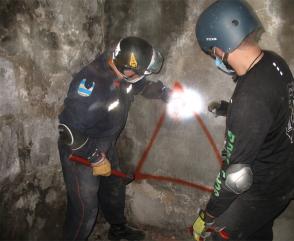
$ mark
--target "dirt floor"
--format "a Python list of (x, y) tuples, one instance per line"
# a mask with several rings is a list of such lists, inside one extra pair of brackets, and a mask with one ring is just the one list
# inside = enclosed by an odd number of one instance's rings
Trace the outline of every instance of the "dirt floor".
[[(193, 240), (193, 239), (188, 229), (184, 230), (173, 230), (161, 229), (156, 227), (148, 226), (137, 226), (139, 225), (135, 226), (141, 229), (146, 231), (146, 236), (145, 241), (184, 241)], [(97, 222), (91, 235), (88, 240), (90, 241), (107, 240), (107, 235), (109, 226), (106, 222), (103, 217), (99, 216), (98, 217)]]

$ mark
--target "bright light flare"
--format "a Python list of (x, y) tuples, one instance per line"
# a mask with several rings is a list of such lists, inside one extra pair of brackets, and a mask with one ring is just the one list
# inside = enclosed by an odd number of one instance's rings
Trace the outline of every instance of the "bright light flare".
[(202, 110), (203, 104), (201, 96), (194, 90), (182, 87), (183, 88), (175, 88), (172, 93), (168, 103), (167, 106), (167, 113), (173, 118), (180, 119), (184, 119), (192, 117), (196, 113), (200, 113)]

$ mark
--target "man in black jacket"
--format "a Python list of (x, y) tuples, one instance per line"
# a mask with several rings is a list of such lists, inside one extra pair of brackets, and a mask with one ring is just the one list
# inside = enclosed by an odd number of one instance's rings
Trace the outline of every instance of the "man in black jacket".
[[(64, 109), (59, 116), (60, 126), (59, 150), (67, 192), (67, 210), (64, 228), (64, 240), (86, 240), (94, 226), (99, 206), (102, 210), (106, 219), (111, 226), (108, 235), (109, 240), (118, 240), (122, 239), (133, 240), (143, 240), (145, 233), (128, 225), (124, 214), (125, 200), (125, 185), (121, 179), (111, 175), (111, 169), (119, 170), (119, 163), (115, 146), (117, 140), (126, 123), (130, 106), (136, 94), (141, 94), (147, 98), (167, 100), (170, 90), (159, 81), (153, 82), (146, 80), (146, 76), (160, 71), (163, 61), (161, 54), (146, 41), (136, 37), (128, 37), (121, 40), (117, 45), (114, 51), (107, 51), (99, 56), (91, 63), (74, 76), (64, 103)], [(77, 156), (89, 160), (92, 169), (71, 161), (71, 156)]]
[[(196, 37), (201, 48), (214, 59), (216, 66), (224, 72), (237, 75), (237, 81), (235, 90), (229, 103), (226, 115), (226, 157), (216, 180), (213, 192), (205, 210), (201, 210), (193, 226), (195, 240), (206, 238), (213, 227), (224, 227), (230, 240), (273, 240), (272, 228), (274, 220), (288, 205), (293, 195), (294, 179), (294, 81), (290, 69), (284, 60), (273, 52), (262, 50), (255, 40), (255, 34), (262, 26), (258, 18), (248, 4), (241, 0), (219, 0), (212, 4), (202, 13), (197, 22), (196, 29)], [(213, 240), (223, 240), (225, 236), (214, 233)]]

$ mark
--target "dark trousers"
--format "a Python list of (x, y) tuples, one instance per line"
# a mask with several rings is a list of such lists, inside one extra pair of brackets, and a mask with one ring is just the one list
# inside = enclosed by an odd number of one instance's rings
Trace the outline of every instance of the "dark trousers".
[[(120, 178), (112, 176), (108, 177), (96, 177), (92, 175), (92, 168), (73, 162), (68, 159), (71, 152), (70, 148), (59, 143), (59, 150), (65, 184), (67, 191), (67, 204), (66, 217), (64, 227), (64, 240), (86, 240), (89, 235), (90, 234), (95, 223), (98, 212), (98, 208), (101, 207), (101, 209), (107, 222), (111, 224), (122, 224), (126, 222), (124, 214), (125, 202), (125, 186)], [(118, 169), (119, 167), (118, 159), (114, 145), (108, 151), (107, 156), (111, 163), (113, 169)]]
[[(260, 241), (258, 240), (269, 241), (273, 241), (273, 232), (272, 228), (274, 223), (275, 218), (279, 216), (289, 204), (291, 198), (285, 197), (287, 196), (276, 198), (254, 198), (249, 194), (244, 194), (235, 199), (228, 209), (220, 216), (216, 220), (216, 224), (221, 227), (225, 227), (225, 230), (229, 233), (230, 239), (228, 240)], [(211, 238), (216, 241), (223, 240), (218, 234), (214, 233)]]

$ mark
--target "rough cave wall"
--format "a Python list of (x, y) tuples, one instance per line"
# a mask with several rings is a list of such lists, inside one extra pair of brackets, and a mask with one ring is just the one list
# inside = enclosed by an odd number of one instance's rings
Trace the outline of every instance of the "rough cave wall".
[(57, 116), (67, 89), (72, 74), (95, 57), (98, 52), (103, 48), (103, 30), (101, 22), (103, 18), (103, 0), (73, 0), (60, 1), (34, 0), (0, 0), (0, 79), (1, 83), (0, 94), (0, 144), (1, 148), (0, 179), (1, 184), (0, 207), (0, 239), (56, 239), (60, 231), (64, 212), (65, 198), (64, 188), (56, 145), (57, 135)]
[[(160, 79), (172, 86), (176, 80), (201, 92), (204, 104), (204, 111), (201, 116), (211, 132), (219, 149), (223, 148), (224, 118), (215, 118), (206, 112), (205, 107), (210, 100), (217, 99), (229, 99), (235, 85), (228, 77), (216, 70), (211, 60), (202, 53), (195, 41), (194, 28), (196, 20), (201, 12), (213, 0), (16, 0), (1, 0), (0, 5), (0, 79), (1, 83), (0, 96), (0, 162), (0, 239), (55, 239), (59, 235), (64, 213), (65, 195), (56, 143), (57, 135), (57, 117), (67, 90), (71, 75), (93, 59), (95, 55), (106, 47), (112, 47), (122, 36), (135, 35), (145, 38), (162, 51), (165, 57), (165, 65), (159, 75), (150, 77), (154, 80)], [(159, 175), (175, 177), (212, 186), (218, 170), (218, 163), (201, 129), (194, 119), (178, 122), (167, 119), (164, 124), (143, 168), (143, 172)], [(207, 201), (209, 195), (198, 190), (167, 183), (151, 181), (142, 181), (128, 186), (127, 215), (131, 221), (141, 224), (173, 229), (184, 229), (193, 222), (197, 208)], [(294, 32), (293, 2), (288, 0), (249, 0), (264, 24), (266, 31), (262, 36), (261, 43), (264, 48), (271, 49), (284, 56), (294, 72), (294, 48), (292, 47)], [(138, 95), (132, 108), (127, 126), (119, 141), (119, 150), (124, 170), (130, 171), (134, 168), (149, 140), (156, 123), (165, 106), (158, 101), (147, 101)], [(292, 206), (278, 222), (279, 237), (274, 240), (294, 240), (293, 226), (294, 220)]]

